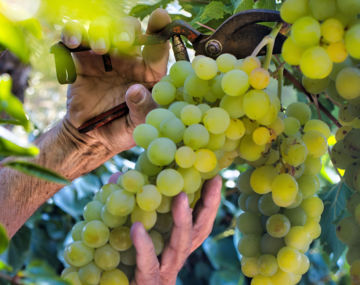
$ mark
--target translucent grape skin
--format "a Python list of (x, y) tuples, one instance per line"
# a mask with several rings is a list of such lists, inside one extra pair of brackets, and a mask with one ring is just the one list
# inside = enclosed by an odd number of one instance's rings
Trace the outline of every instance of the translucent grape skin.
[(269, 218), (266, 223), (266, 227), (267, 231), (272, 237), (279, 238), (286, 236), (290, 229), (290, 222), (288, 218), (284, 215), (280, 214), (276, 214), (269, 217)]

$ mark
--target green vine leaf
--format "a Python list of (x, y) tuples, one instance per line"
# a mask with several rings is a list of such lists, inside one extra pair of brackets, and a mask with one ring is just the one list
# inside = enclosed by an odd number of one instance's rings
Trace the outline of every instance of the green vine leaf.
[(31, 157), (36, 156), (39, 152), (38, 148), (34, 146), (24, 147), (17, 144), (7, 139), (0, 135), (0, 155), (5, 156), (24, 156)]
[(151, 14), (152, 12), (158, 8), (164, 8), (171, 2), (173, 2), (170, 0), (162, 0), (157, 3), (153, 5), (141, 4), (137, 5), (131, 9), (130, 14), (131, 16), (139, 18), (142, 20), (143, 19), (147, 16)]
[(0, 224), (0, 254), (4, 252), (7, 248), (9, 244), (9, 242), (5, 228)]
[(231, 14), (231, 9), (227, 6), (225, 6), (222, 2), (218, 1), (212, 1), (209, 5), (205, 6), (205, 8), (199, 19), (201, 23), (206, 23), (212, 20), (216, 20), (221, 19), (227, 14)]
[(14, 161), (10, 161), (2, 164), (3, 166), (11, 168), (19, 171), (23, 173), (43, 179), (47, 181), (53, 182), (61, 184), (67, 184), (71, 183), (67, 179), (53, 171), (30, 162), (24, 161), (16, 160)]
[(236, 8), (235, 6), (234, 14), (238, 13), (245, 10), (253, 9), (254, 4), (254, 0), (241, 0), (241, 1), (237, 6)]

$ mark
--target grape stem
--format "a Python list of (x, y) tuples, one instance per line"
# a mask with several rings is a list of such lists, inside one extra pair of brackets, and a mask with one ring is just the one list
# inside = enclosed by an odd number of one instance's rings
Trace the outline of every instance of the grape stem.
[(273, 29), (270, 34), (264, 37), (263, 39), (254, 50), (252, 54), (250, 55), (256, 57), (262, 49), (266, 46), (267, 46), (267, 50), (265, 60), (263, 66), (264, 69), (268, 70), (271, 62), (273, 51), (274, 46), (276, 37), (280, 31), (283, 25), (283, 23), (278, 23)]
[[(284, 69), (284, 75), (294, 86), (297, 89), (308, 97), (312, 103), (314, 103), (314, 99), (310, 93), (306, 91), (302, 84), (286, 69)], [(339, 128), (342, 127), (342, 126), (336, 118), (320, 103), (322, 102), (318, 102), (318, 108)]]
[(282, 100), (282, 90), (283, 86), (284, 72), (284, 64), (282, 64), (278, 67), (277, 71), (278, 75), (278, 85), (277, 92), (278, 98), (281, 104)]
[(202, 27), (207, 29), (212, 32), (215, 32), (216, 30), (206, 25), (199, 22), (197, 22), (195, 23)]

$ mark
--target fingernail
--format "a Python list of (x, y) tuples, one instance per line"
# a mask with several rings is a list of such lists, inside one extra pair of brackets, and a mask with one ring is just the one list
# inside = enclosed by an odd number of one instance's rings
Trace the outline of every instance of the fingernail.
[(134, 89), (136, 88), (137, 90), (129, 90), (130, 93), (131, 91), (129, 98), (130, 101), (135, 104), (139, 104), (143, 99), (144, 101), (145, 96), (145, 92), (144, 92), (143, 88), (139, 87), (131, 87)]
[(106, 50), (106, 44), (104, 39), (100, 38), (101, 39), (97, 39), (96, 41), (91, 43), (91, 45), (92, 49), (96, 52), (102, 52)]
[(78, 46), (80, 43), (80, 41), (78, 37), (74, 35), (72, 36), (68, 39), (68, 41), (69, 45), (74, 46)]

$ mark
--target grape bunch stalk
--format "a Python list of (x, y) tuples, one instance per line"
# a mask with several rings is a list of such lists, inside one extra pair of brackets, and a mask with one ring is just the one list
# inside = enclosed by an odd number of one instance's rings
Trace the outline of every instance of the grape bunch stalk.
[[(336, 142), (331, 151), (331, 157), (334, 167), (346, 171), (343, 179), (352, 189), (359, 191), (360, 150), (358, 140), (360, 124), (360, 70), (359, 66), (360, 52), (360, 24), (358, 19), (360, 12), (360, 2), (356, 0), (332, 0), (328, 1), (318, 0), (287, 0), (281, 8), (281, 15), (284, 20), (292, 24), (291, 34), (284, 44), (282, 54), (286, 62), (292, 65), (299, 65), (304, 76), (302, 82), (306, 90), (312, 94), (324, 93), (334, 104), (339, 106), (338, 120), (342, 125), (336, 133)], [(351, 271), (354, 284), (360, 284), (360, 249), (359, 245), (360, 233), (359, 221), (360, 209), (356, 211), (356, 206), (359, 201), (357, 192), (350, 197), (347, 208), (349, 216), (341, 220), (337, 226), (337, 234), (339, 239), (349, 246), (347, 261), (352, 265)]]

